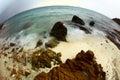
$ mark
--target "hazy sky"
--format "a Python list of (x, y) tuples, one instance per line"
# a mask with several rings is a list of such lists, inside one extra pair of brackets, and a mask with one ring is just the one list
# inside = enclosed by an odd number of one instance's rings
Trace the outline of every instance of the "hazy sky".
[(120, 18), (120, 0), (0, 0), (0, 22), (2, 22), (12, 16), (23, 11), (34, 8), (43, 6), (58, 5), (65, 5), (74, 6), (81, 7), (93, 10), (107, 16), (111, 18), (116, 17)]

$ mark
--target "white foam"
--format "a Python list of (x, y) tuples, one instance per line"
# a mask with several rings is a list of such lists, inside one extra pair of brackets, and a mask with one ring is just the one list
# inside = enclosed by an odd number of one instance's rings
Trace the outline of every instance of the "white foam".
[[(84, 37), (85, 33), (85, 32), (81, 30), (77, 27), (73, 25), (68, 25), (64, 24), (67, 29), (67, 38), (66, 36), (67, 41), (79, 40), (79, 39)], [(75, 27), (76, 27), (76, 28), (75, 29)]]

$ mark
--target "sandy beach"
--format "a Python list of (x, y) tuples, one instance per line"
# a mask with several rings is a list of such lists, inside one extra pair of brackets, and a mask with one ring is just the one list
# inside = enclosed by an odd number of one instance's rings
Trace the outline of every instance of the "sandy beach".
[[(101, 64), (103, 68), (103, 69), (106, 73), (106, 80), (119, 80), (120, 78), (120, 68), (119, 70), (120, 64), (120, 57), (119, 59), (120, 55), (120, 51), (111, 41), (104, 37), (99, 35), (85, 35), (87, 36), (78, 40), (72, 41), (69, 42), (69, 40), (66, 44), (66, 42), (61, 42), (57, 47), (53, 48), (53, 51), (57, 52), (61, 52), (62, 53), (62, 57), (61, 57), (63, 62), (65, 62), (67, 58), (71, 58), (75, 57), (76, 54), (82, 50), (87, 51), (87, 50), (91, 50), (93, 51), (96, 58), (96, 62), (97, 60), (98, 64)], [(119, 79), (118, 77), (119, 75)]]

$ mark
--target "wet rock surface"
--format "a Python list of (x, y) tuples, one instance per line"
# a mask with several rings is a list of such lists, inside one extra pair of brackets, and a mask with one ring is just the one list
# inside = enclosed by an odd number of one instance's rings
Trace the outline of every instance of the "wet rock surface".
[(0, 25), (0, 30), (3, 28), (3, 24), (1, 22)]
[(113, 18), (112, 20), (116, 22), (116, 23), (120, 25), (120, 19), (118, 18)]
[(82, 19), (75, 15), (74, 15), (72, 19), (72, 22), (74, 22), (81, 25), (85, 25), (85, 23)]
[(107, 36), (106, 37), (110, 40), (120, 49), (120, 42), (119, 44), (120, 40), (120, 31), (115, 30), (115, 32), (107, 32)]
[(85, 32), (86, 34), (91, 33), (90, 30), (87, 29), (87, 28), (80, 26), (79, 25), (79, 29)]
[(54, 37), (58, 40), (62, 41), (66, 41), (67, 29), (63, 24), (62, 22), (59, 22), (55, 23), (55, 24), (52, 29), (50, 33), (50, 35)]
[(93, 27), (95, 23), (94, 21), (90, 21), (89, 25)]
[[(116, 29), (113, 29), (113, 31), (106, 31), (107, 35), (105, 36), (110, 40), (120, 49), (120, 31)], [(116, 23), (120, 25), (120, 19), (116, 18), (111, 19), (116, 22)]]
[(54, 67), (51, 71), (47, 73), (43, 72), (37, 75), (34, 80), (105, 80), (105, 77), (106, 75), (102, 68), (100, 64), (97, 64), (96, 60), (95, 62), (95, 58), (93, 52), (89, 50), (89, 51), (86, 52), (82, 51), (76, 55), (77, 56), (73, 59), (67, 59), (65, 63), (62, 64), (58, 67)]

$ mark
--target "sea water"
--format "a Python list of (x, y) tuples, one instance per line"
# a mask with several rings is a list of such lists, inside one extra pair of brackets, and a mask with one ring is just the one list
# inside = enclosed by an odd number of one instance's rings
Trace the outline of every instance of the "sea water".
[[(12, 17), (6, 21), (5, 20), (3, 28), (4, 29), (0, 30), (0, 38), (7, 39), (5, 40), (10, 41), (17, 42), (23, 45), (25, 44), (29, 44), (31, 41), (34, 45), (36, 41), (41, 38), (42, 40), (44, 36), (49, 36), (50, 31), (56, 22), (60, 21), (63, 22), (67, 21), (71, 21), (73, 16), (76, 15), (82, 19), (85, 23), (84, 27), (92, 28), (89, 26), (89, 22), (92, 21), (96, 22), (95, 23), (95, 27), (91, 29), (95, 29), (93, 31), (94, 34), (98, 33), (103, 34), (105, 34), (100, 31), (106, 31), (104, 30), (110, 31), (114, 30), (112, 29), (120, 30), (120, 28), (117, 24), (107, 17), (104, 16), (96, 12), (92, 11), (82, 8), (66, 6), (51, 6), (47, 7), (43, 7), (30, 10), (23, 12)], [(74, 35), (78, 35), (78, 33), (82, 35), (82, 33), (77, 31), (75, 32), (70, 31), (67, 33), (74, 33)]]

